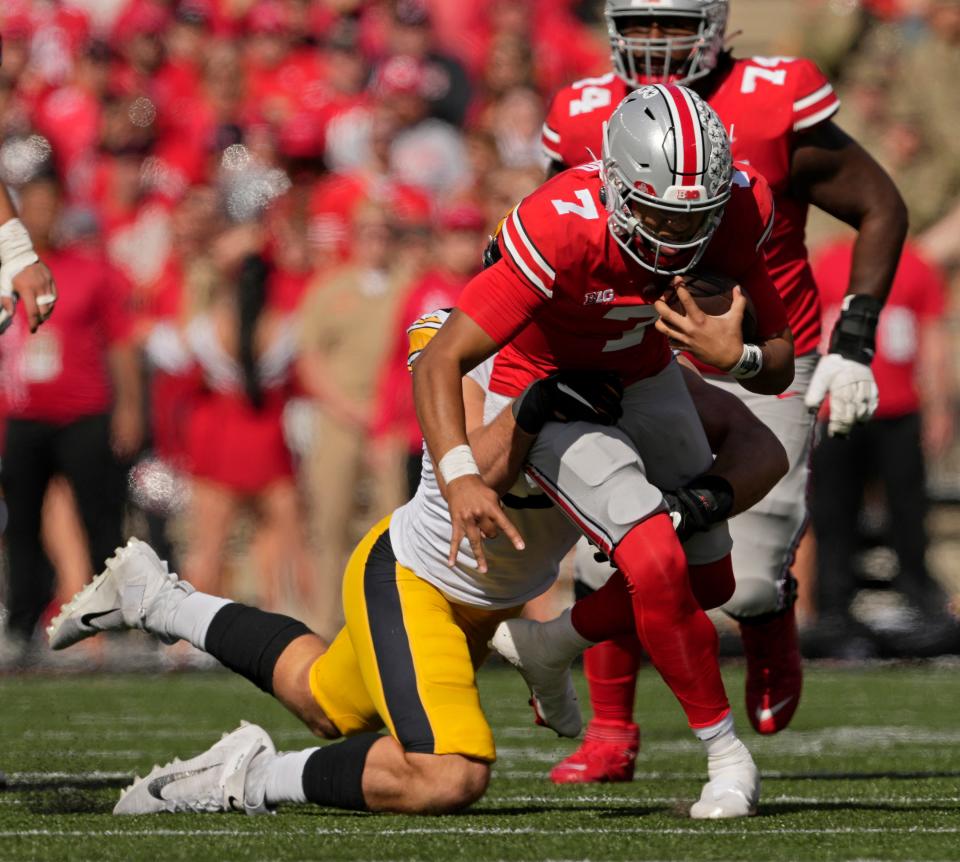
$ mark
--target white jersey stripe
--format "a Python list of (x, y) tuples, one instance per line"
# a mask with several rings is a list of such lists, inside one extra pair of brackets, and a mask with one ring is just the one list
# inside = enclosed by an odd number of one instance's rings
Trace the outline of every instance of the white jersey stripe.
[(542, 129), (543, 137), (554, 143), (559, 143), (561, 139), (561, 135), (551, 128), (544, 122)]
[(793, 105), (794, 112), (799, 112), (815, 104), (825, 98), (833, 92), (833, 88), (829, 82), (813, 93), (797, 101)]
[(504, 221), (501, 231), (508, 252), (512, 260), (518, 265), (530, 282), (540, 290), (548, 297), (552, 297), (552, 290), (547, 287), (538, 275), (536, 275), (520, 254), (511, 235), (510, 224), (510, 219)]
[(756, 246), (756, 250), (758, 251), (765, 245), (771, 234), (776, 220), (775, 207), (775, 201), (771, 196), (771, 214), (763, 233)]
[(517, 231), (518, 235), (530, 254), (536, 264), (540, 266), (551, 282), (555, 279), (556, 275), (554, 270), (540, 254), (528, 237), (523, 227), (518, 214), (519, 205), (513, 209), (511, 217)]
[(551, 149), (547, 147), (545, 143), (541, 143), (542, 150), (549, 160), (558, 162), (562, 162), (563, 160), (562, 156), (558, 153)]
[(793, 124), (793, 131), (800, 131), (809, 128), (826, 119), (838, 110), (840, 105), (839, 100), (836, 100), (822, 110), (800, 120)]

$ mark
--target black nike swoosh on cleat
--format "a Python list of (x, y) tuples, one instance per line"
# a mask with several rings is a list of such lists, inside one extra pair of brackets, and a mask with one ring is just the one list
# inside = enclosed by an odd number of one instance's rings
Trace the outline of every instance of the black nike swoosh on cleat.
[(89, 627), (93, 620), (107, 615), (119, 611), (121, 608), (116, 608), (105, 611), (85, 614), (80, 617), (80, 621), (81, 625)]
[(163, 788), (174, 782), (201, 774), (212, 769), (219, 768), (223, 764), (214, 764), (201, 769), (193, 770), (177, 773), (173, 773), (155, 778), (148, 785), (147, 789), (150, 795), (161, 801), (170, 801), (162, 795)]

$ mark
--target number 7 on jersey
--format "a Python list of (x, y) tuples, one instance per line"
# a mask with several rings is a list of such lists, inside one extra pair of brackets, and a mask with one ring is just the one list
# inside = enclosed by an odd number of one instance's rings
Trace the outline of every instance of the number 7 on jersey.
[(587, 189), (580, 189), (573, 192), (579, 203), (576, 203), (559, 199), (552, 199), (551, 202), (559, 215), (574, 214), (588, 220), (594, 220), (600, 217), (593, 197)]

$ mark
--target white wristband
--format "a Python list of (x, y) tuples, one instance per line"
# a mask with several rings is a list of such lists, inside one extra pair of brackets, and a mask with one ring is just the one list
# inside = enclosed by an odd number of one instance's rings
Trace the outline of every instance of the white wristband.
[(743, 350), (739, 361), (727, 372), (738, 379), (746, 379), (754, 377), (762, 370), (763, 364), (763, 357), (761, 348), (754, 344), (744, 344)]
[(468, 475), (479, 475), (480, 472), (469, 445), (463, 444), (452, 448), (441, 458), (438, 464), (438, 469), (445, 483), (449, 484), (456, 479)]
[(26, 267), (38, 262), (39, 258), (33, 248), (29, 234), (19, 218), (13, 218), (4, 223), (0, 228), (0, 296), (11, 296), (13, 292), (12, 280)]

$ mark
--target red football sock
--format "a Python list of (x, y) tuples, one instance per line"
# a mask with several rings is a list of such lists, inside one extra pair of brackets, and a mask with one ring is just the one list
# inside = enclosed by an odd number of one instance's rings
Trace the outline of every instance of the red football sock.
[(690, 587), (685, 556), (670, 519), (666, 514), (658, 514), (637, 525), (621, 541), (614, 554), (614, 563), (623, 573), (631, 597), (638, 635), (652, 662), (681, 704), (691, 728), (706, 727), (718, 723), (730, 710), (720, 674), (718, 660), (718, 639), (714, 626), (698, 604)]
[(719, 607), (727, 602), (731, 597), (735, 589), (735, 582), (731, 556), (729, 554), (720, 560), (705, 564), (689, 564), (689, 579), (691, 588), (698, 603), (702, 609), (707, 610)]
[(620, 571), (615, 571), (604, 585), (589, 595), (576, 601), (571, 611), (571, 622), (575, 630), (583, 637), (596, 643), (628, 634), (635, 633), (636, 629), (630, 595), (623, 575)]
[(589, 684), (589, 693), (595, 719), (606, 721), (632, 722), (635, 698), (637, 674), (641, 661), (642, 648), (635, 633), (617, 639), (605, 641), (584, 651), (584, 672)]

